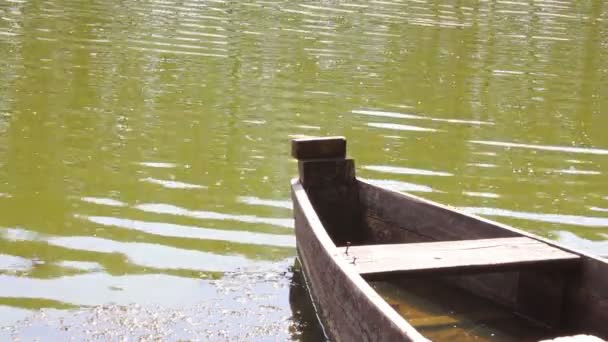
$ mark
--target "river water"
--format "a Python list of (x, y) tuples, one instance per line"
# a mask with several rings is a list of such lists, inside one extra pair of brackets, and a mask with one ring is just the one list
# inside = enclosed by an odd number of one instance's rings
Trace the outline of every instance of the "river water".
[(28, 340), (37, 336), (113, 338), (124, 336), (218, 339), (318, 339), (320, 331), (310, 318), (310, 306), (294, 268), (295, 242), (288, 182), (297, 172), (288, 152), (290, 138), (302, 136), (346, 135), (360, 177), (400, 191), (405, 191), (524, 229), (596, 255), (608, 256), (608, 8), (603, 1), (392, 1), (348, 2), (145, 0), (50, 0), (46, 1), (4, 0), (0, 2), (0, 323), (3, 334)]

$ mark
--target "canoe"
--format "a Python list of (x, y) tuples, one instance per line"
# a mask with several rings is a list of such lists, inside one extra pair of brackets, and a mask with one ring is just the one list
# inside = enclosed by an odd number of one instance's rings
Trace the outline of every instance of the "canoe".
[[(299, 139), (292, 140), (292, 156), (298, 160), (299, 177), (291, 183), (298, 257), (316, 311), (328, 339), (335, 341), (422, 341), (472, 338), (480, 330), (490, 327), (502, 335), (520, 340), (542, 340), (568, 336), (568, 340), (608, 338), (608, 263), (605, 259), (568, 248), (557, 243), (523, 231), (408, 194), (378, 187), (356, 177), (354, 160), (346, 157), (346, 140), (342, 137)], [(416, 309), (403, 309), (408, 303), (391, 302), (381, 290), (387, 287), (417, 302), (431, 303), (434, 314), (427, 318), (416, 316)], [(451, 298), (464, 303), (464, 311), (474, 307), (478, 320), (439, 311)], [(501, 316), (493, 316), (496, 311), (515, 317), (507, 324), (500, 324)], [(455, 333), (451, 326), (465, 326)], [(520, 330), (529, 325), (539, 330)], [(511, 333), (500, 330), (506, 326), (511, 327)], [(481, 305), (471, 303), (480, 300)]]

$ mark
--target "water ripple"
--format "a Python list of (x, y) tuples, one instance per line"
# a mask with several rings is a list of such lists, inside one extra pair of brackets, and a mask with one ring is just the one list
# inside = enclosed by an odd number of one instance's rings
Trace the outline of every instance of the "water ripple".
[(588, 170), (582, 170), (571, 167), (572, 168), (564, 169), (552, 170), (550, 171), (555, 172), (560, 174), (575, 175), (599, 175), (602, 173), (598, 171)]
[(139, 164), (143, 166), (154, 168), (174, 168), (178, 165), (174, 163), (158, 162), (140, 162)]
[(190, 210), (170, 204), (154, 203), (136, 205), (135, 208), (143, 211), (161, 214), (166, 214), (191, 217), (193, 218), (209, 220), (236, 221), (248, 223), (273, 225), (288, 228), (293, 228), (293, 219), (273, 218), (244, 215), (227, 214), (209, 211), (204, 211)]
[(239, 202), (245, 203), (251, 205), (268, 206), (272, 207), (288, 209), (292, 209), (292, 202), (289, 200), (277, 200), (263, 199), (253, 196), (242, 196), (238, 198)]
[(405, 131), (409, 131), (432, 132), (437, 132), (438, 130), (430, 128), (419, 127), (417, 126), (406, 125), (390, 123), (367, 123), (368, 126), (377, 128), (394, 130)]
[(153, 222), (102, 216), (91, 216), (77, 215), (75, 216), (98, 224), (136, 230), (156, 235), (164, 236), (196, 239), (225, 241), (245, 244), (262, 245), (284, 247), (295, 247), (295, 237), (292, 235), (285, 235), (261, 233), (236, 230), (224, 230), (189, 226), (160, 222)]
[(397, 118), (408, 119), (427, 120), (440, 122), (455, 123), (469, 124), (480, 125), (492, 125), (495, 123), (482, 121), (473, 120), (453, 119), (437, 118), (417, 115), (411, 114), (407, 114), (392, 112), (388, 112), (373, 110), (353, 110), (352, 113), (357, 114), (363, 115), (384, 117)]
[(163, 180), (150, 177), (140, 179), (140, 181), (163, 186), (163, 187), (171, 189), (204, 189), (208, 187), (206, 186), (170, 180)]
[(369, 179), (358, 177), (360, 179), (373, 185), (380, 187), (386, 188), (394, 191), (401, 192), (435, 192), (435, 190), (429, 186), (412, 183), (400, 181), (383, 179)]
[(390, 166), (378, 165), (367, 165), (363, 167), (364, 169), (381, 172), (399, 174), (423, 175), (428, 176), (453, 176), (453, 174), (447, 172), (426, 170), (422, 169), (409, 168), (401, 167)]
[(594, 227), (608, 227), (608, 218), (594, 217), (573, 215), (555, 214), (550, 214), (530, 212), (525, 212), (494, 208), (476, 207), (463, 207), (462, 210), (472, 214), (475, 214), (484, 216), (496, 216), (530, 220), (535, 221), (577, 226)]
[(552, 233), (557, 235), (557, 241), (565, 245), (578, 250), (586, 252), (590, 254), (599, 256), (608, 257), (608, 240), (600, 241), (596, 241), (584, 239), (571, 232), (565, 231), (557, 231)]
[(85, 202), (102, 205), (117, 207), (122, 207), (127, 206), (127, 204), (118, 200), (113, 199), (109, 198), (93, 197), (82, 197), (81, 200)]
[(173, 50), (159, 49), (151, 48), (135, 47), (129, 46), (129, 49), (135, 50), (137, 51), (148, 52), (163, 53), (181, 55), (187, 55), (205, 57), (227, 58), (228, 56), (227, 55), (217, 54), (212, 54), (199, 52), (183, 51)]
[(553, 151), (571, 153), (591, 154), (602, 155), (608, 155), (608, 150), (604, 149), (561, 146), (542, 145), (528, 144), (494, 141), (470, 140), (471, 143), (493, 146), (512, 148), (534, 149), (536, 150)]
[(57, 263), (57, 265), (66, 268), (70, 268), (82, 271), (91, 272), (100, 272), (105, 270), (103, 266), (96, 262), (78, 261), (68, 260), (64, 260)]
[(20, 271), (26, 271), (30, 269), (34, 265), (33, 261), (28, 259), (16, 256), (10, 255), (0, 254), (0, 270), (5, 271), (13, 272)]
[(160, 269), (179, 269), (218, 272), (234, 271), (244, 268), (268, 267), (272, 264), (268, 262), (255, 261), (239, 255), (219, 255), (214, 253), (190, 250), (154, 244), (145, 243), (123, 242), (88, 236), (71, 236), (67, 237), (51, 237), (47, 239), (48, 244), (69, 249), (102, 253), (119, 253), (125, 255), (132, 264)]
[(467, 191), (463, 191), (463, 194), (467, 196), (473, 197), (490, 198), (500, 198), (500, 195), (494, 193), (484, 192), (477, 192)]
[[(77, 304), (171, 302), (179, 306), (217, 295), (199, 275), (208, 270), (223, 272), (250, 266), (259, 271), (295, 255), (288, 182), (298, 168), (285, 154), (289, 134), (347, 135), (362, 159), (365, 173), (380, 177), (369, 182), (398, 191), (419, 192), (481, 207), (528, 208), (530, 212), (487, 208), (472, 208), (490, 216), (530, 220), (529, 227), (572, 232), (556, 234), (558, 240), (606, 256), (606, 231), (608, 196), (605, 182), (607, 146), (601, 72), (605, 63), (604, 26), (607, 18), (600, 1), (514, 1), (450, 2), (379, 0), (358, 3), (274, 1), (232, 2), (217, 0), (38, 1), (0, 0), (0, 227), (0, 241), (4, 248), (0, 258), (0, 316), (18, 314), (2, 306), (62, 307), (48, 300)], [(271, 304), (285, 309), (277, 323), (290, 315), (285, 288)], [(250, 284), (242, 281), (233, 291), (244, 298)], [(290, 280), (282, 274), (283, 283), (268, 282), (269, 293)], [(238, 308), (247, 314), (256, 310), (245, 303)], [(394, 179), (413, 178), (421, 185)], [(218, 307), (233, 310), (230, 301)], [(509, 148), (531, 153), (509, 153)]]
[[(199, 279), (192, 279), (179, 277), (152, 275), (132, 275), (115, 277), (104, 273), (88, 273), (80, 275), (50, 279), (37, 279), (4, 275), (0, 275), (0, 292), (3, 297), (24, 298), (44, 298), (77, 305), (96, 305), (100, 303), (114, 303), (127, 304), (135, 302), (144, 303), (153, 302), (167, 304), (189, 303), (193, 298), (198, 298), (206, 293), (210, 295), (215, 291), (201, 283)], [(179, 291), (166, 291), (166, 289), (179, 289)], [(161, 296), (159, 289), (164, 289)], [(36, 288), (36, 293), (30, 290)], [(81, 291), (84, 287), (88, 291)]]

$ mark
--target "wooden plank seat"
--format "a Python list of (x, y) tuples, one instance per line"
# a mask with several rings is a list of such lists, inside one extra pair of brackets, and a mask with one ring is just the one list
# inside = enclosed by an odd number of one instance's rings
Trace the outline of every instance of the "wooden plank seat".
[(352, 264), (360, 274), (369, 276), (401, 273), (440, 272), (488, 272), (533, 267), (571, 267), (577, 264), (580, 258), (577, 254), (567, 252), (540, 241), (525, 237), (449, 241), (417, 243), (351, 246), (338, 248), (338, 254), (345, 260)]

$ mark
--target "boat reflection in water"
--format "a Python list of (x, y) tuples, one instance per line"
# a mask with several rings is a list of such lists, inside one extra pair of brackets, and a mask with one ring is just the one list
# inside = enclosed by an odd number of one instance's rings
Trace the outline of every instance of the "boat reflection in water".
[(289, 296), (289, 300), (293, 315), (292, 317), (293, 323), (290, 328), (290, 332), (293, 338), (305, 342), (322, 341), (327, 340), (320, 323), (309, 293), (302, 271), (299, 261), (296, 259), (293, 266), (292, 278), (290, 283)]

